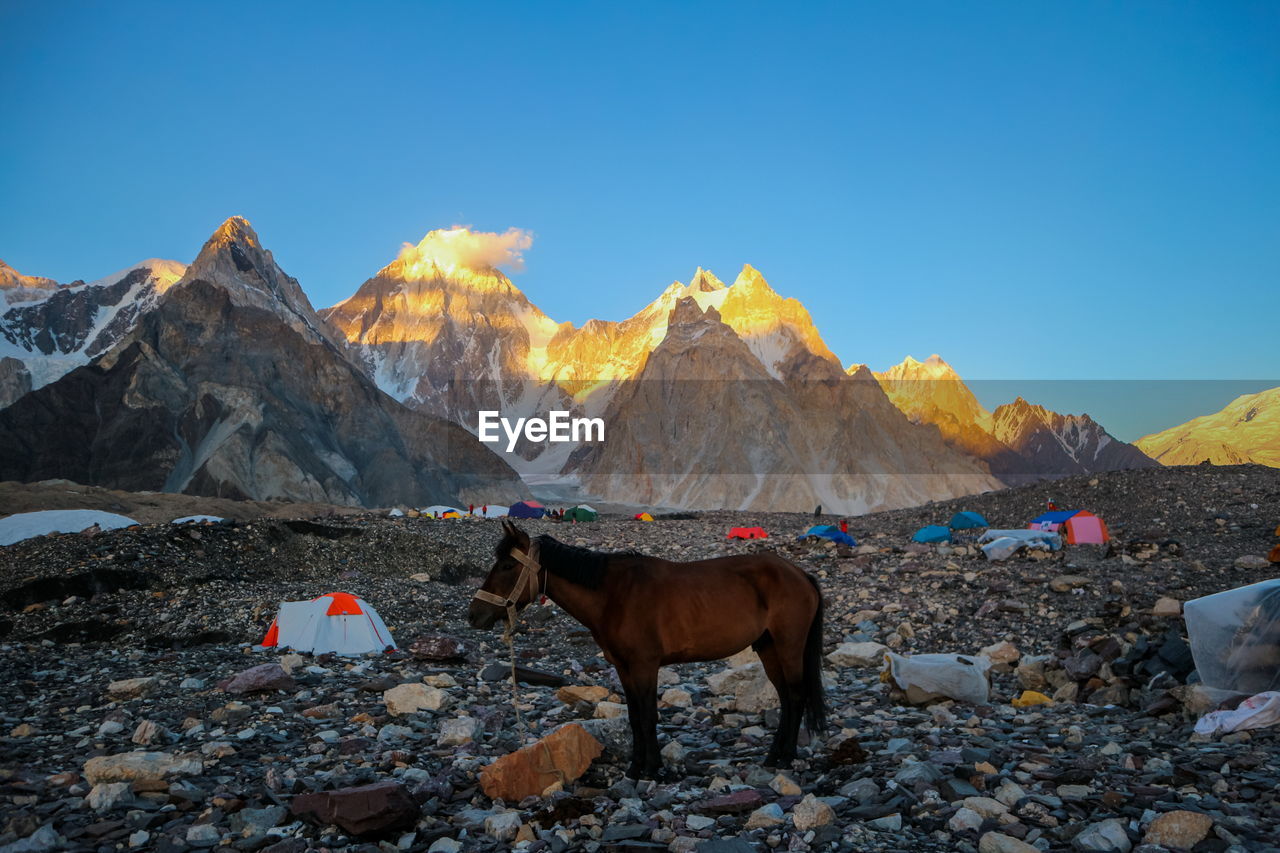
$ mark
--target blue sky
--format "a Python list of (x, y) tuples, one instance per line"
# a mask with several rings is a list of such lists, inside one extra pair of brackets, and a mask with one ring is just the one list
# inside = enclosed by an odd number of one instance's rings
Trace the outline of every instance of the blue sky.
[(242, 213), (319, 307), (338, 301), (428, 229), (460, 223), (498, 232), (515, 225), (535, 233), (517, 284), (555, 319), (625, 318), (700, 264), (730, 281), (745, 261), (759, 268), (778, 291), (803, 300), (838, 357), (878, 367), (939, 351), (966, 377), (981, 379), (1273, 379), (1280, 375), (1275, 329), (1280, 303), (1280, 4), (1273, 3), (513, 4), (138, 3), (54, 4), (0, 2), (0, 198), (0, 256), (22, 271), (61, 279), (94, 278), (151, 255), (188, 261), (222, 218)]

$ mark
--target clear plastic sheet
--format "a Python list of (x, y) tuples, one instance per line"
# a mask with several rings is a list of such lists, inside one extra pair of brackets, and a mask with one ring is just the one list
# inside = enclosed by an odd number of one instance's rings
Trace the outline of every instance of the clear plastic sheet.
[(909, 702), (920, 705), (943, 697), (980, 705), (988, 704), (990, 686), (987, 674), (992, 662), (985, 657), (954, 654), (929, 654), (906, 656), (888, 652), (886, 656), (893, 682), (904, 691)]
[(1184, 613), (1193, 657), (1202, 683), (1209, 687), (1251, 695), (1280, 689), (1280, 579), (1274, 579), (1185, 602)]

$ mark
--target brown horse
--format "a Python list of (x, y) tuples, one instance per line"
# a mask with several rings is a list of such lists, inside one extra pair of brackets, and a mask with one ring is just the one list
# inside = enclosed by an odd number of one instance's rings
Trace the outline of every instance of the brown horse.
[(744, 554), (681, 564), (634, 553), (602, 553), (566, 545), (546, 534), (534, 539), (504, 520), (504, 535), (496, 550), (496, 562), (471, 603), (468, 618), (474, 629), (489, 629), (505, 615), (509, 619), (543, 593), (590, 630), (606, 659), (615, 667), (626, 696), (633, 739), (632, 761), (627, 775), (652, 777), (662, 768), (657, 741), (657, 678), (660, 665), (722, 659), (750, 646), (756, 650), (781, 700), (781, 720), (765, 763), (789, 763), (795, 756), (801, 719), (813, 733), (825, 727), (825, 706), (821, 673), (823, 599), (815, 580), (795, 565), (772, 553)]

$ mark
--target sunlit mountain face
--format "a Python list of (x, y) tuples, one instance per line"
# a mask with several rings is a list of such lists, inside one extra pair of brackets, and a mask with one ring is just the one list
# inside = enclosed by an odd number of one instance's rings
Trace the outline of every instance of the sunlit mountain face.
[(1136, 444), (1153, 458), (1165, 465), (1191, 465), (1207, 461), (1213, 464), (1230, 464), (1255, 463), (1280, 468), (1280, 387), (1240, 396), (1218, 412), (1195, 418), (1185, 423), (1139, 439)]

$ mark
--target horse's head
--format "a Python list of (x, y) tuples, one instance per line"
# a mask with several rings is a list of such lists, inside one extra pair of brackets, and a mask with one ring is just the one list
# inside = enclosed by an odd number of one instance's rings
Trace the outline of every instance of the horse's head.
[(504, 534), (495, 551), (495, 562), (480, 589), (486, 596), (479, 594), (470, 603), (467, 620), (474, 629), (489, 629), (506, 615), (505, 607), (495, 601), (482, 599), (489, 597), (514, 601), (517, 612), (533, 603), (538, 594), (537, 590), (540, 573), (536, 567), (530, 568), (520, 560), (521, 555), (530, 560), (531, 538), (511, 522), (504, 519), (502, 523)]

